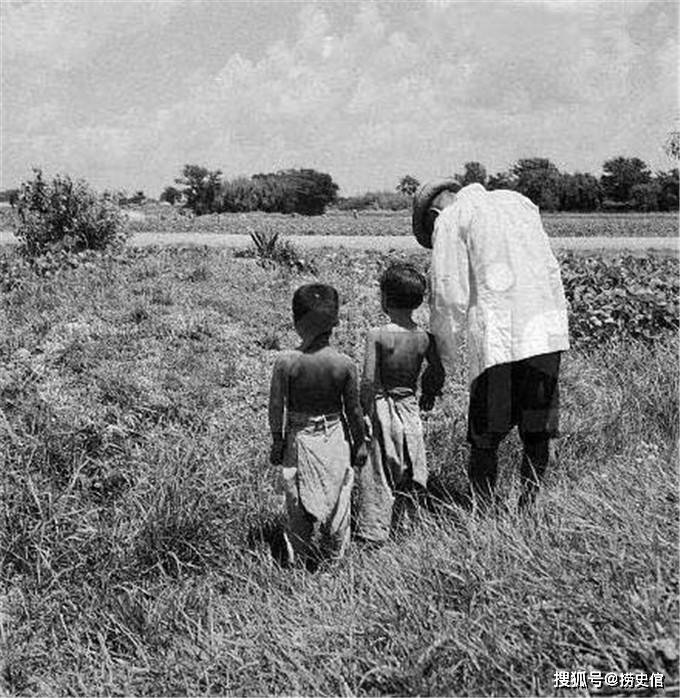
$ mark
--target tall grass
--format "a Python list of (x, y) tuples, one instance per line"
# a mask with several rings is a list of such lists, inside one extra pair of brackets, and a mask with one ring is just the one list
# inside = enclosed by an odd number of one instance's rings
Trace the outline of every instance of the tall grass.
[[(512, 437), (503, 448), (501, 489), (510, 507), (485, 518), (460, 510), (445, 497), (465, 485), (464, 392), (455, 380), (427, 423), (428, 451), (443, 494), (399, 538), (374, 551), (355, 546), (346, 560), (314, 574), (278, 568), (267, 541), (281, 519), (273, 471), (267, 464), (266, 404), (272, 337), (282, 346), (294, 345), (287, 310), (292, 289), (307, 278), (218, 251), (130, 255), (130, 263), (103, 262), (97, 269), (76, 269), (53, 279), (34, 279), (3, 297), (0, 318), (0, 441), (2, 452), (2, 603), (0, 610), (4, 691), (22, 695), (329, 694), (552, 695), (554, 670), (664, 671), (668, 685), (677, 684), (678, 544), (677, 448), (678, 392), (677, 339), (672, 335), (653, 345), (625, 341), (569, 355), (564, 366), (574, 388), (565, 399), (565, 425), (559, 458), (532, 513), (519, 514), (514, 505), (519, 442)], [(365, 328), (380, 319), (373, 279), (381, 256), (356, 254), (319, 260), (321, 278), (337, 285), (346, 301), (335, 342), (359, 361)], [(579, 375), (598, 389), (578, 398)]]

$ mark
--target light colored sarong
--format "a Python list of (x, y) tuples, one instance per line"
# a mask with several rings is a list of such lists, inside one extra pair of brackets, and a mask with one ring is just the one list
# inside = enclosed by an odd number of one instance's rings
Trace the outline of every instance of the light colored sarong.
[(327, 557), (339, 558), (344, 555), (350, 540), (350, 517), (351, 493), (354, 475), (351, 466), (351, 453), (348, 439), (342, 419), (340, 414), (313, 416), (289, 412), (282, 475), (282, 486), (285, 497), (287, 518), (286, 542), (290, 558)]
[(411, 389), (396, 389), (376, 395), (372, 424), (373, 432), (369, 460), (359, 473), (359, 503), (357, 521), (357, 534), (366, 540), (381, 541), (388, 539), (392, 525), (395, 493), (408, 490), (414, 483), (424, 488), (427, 484), (428, 474), (423, 429), (416, 397)]

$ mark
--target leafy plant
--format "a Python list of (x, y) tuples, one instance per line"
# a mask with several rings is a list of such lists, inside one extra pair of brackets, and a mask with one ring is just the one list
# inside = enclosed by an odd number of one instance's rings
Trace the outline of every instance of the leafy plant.
[(257, 254), (261, 259), (270, 259), (274, 256), (279, 237), (279, 231), (268, 229), (270, 230), (254, 230), (250, 231), (250, 236), (255, 246)]
[(250, 231), (250, 236), (255, 246), (255, 251), (260, 263), (264, 266), (279, 265), (300, 273), (305, 272), (316, 273), (317, 268), (314, 262), (303, 257), (297, 247), (288, 240), (281, 240), (277, 230), (268, 229)]
[(126, 238), (122, 215), (116, 205), (109, 199), (94, 192), (84, 180), (72, 181), (68, 175), (58, 175), (50, 182), (44, 181), (41, 169), (35, 168), (33, 180), (22, 183), (16, 202), (15, 236), (21, 241), (24, 253), (31, 258), (45, 253), (64, 250), (71, 252), (86, 250), (99, 250), (122, 245)]
[(594, 257), (582, 257), (569, 254), (562, 259), (562, 275), (566, 297), (570, 304), (570, 334), (577, 344), (595, 346), (615, 337), (641, 339), (648, 342), (656, 340), (666, 332), (678, 330), (679, 305), (678, 300), (680, 289), (677, 260), (672, 258), (661, 259), (650, 256), (646, 257), (622, 256), (613, 260), (606, 260)]

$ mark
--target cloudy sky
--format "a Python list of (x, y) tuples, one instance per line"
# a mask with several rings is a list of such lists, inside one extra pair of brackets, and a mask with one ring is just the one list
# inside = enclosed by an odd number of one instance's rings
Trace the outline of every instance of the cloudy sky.
[(30, 175), (31, 165), (86, 178), (98, 188), (142, 189), (154, 197), (190, 162), (221, 169), (228, 177), (292, 167), (312, 167), (332, 174), (344, 194), (393, 186), (407, 172), (421, 179), (461, 171), (464, 161), (480, 160), (490, 172), (506, 169), (519, 157), (548, 156), (563, 170), (599, 173), (603, 160), (619, 154), (642, 157), (654, 168), (671, 168), (662, 148), (666, 133), (678, 124), (678, 4), (673, 0), (498, 0), (487, 2), (280, 2), (245, 2), (214, 0), (75, 1), (1, 0), (1, 189), (14, 186)]

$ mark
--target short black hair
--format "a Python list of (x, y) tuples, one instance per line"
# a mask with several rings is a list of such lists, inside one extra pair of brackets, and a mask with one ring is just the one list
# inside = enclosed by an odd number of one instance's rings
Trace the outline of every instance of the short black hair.
[(389, 307), (413, 310), (422, 304), (427, 287), (425, 276), (414, 265), (403, 262), (393, 262), (383, 273), (380, 279), (380, 287), (385, 296), (385, 304)]
[(339, 304), (339, 296), (337, 291), (334, 287), (324, 284), (307, 284), (298, 288), (293, 295), (292, 308), (293, 318), (296, 323), (302, 321), (319, 332), (330, 332), (338, 322)]

